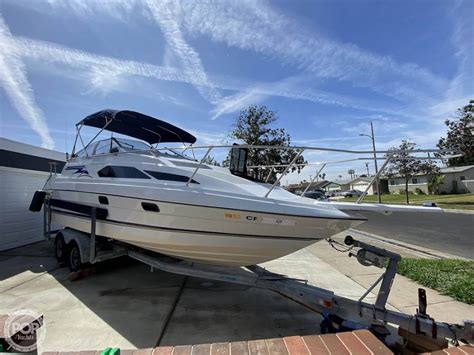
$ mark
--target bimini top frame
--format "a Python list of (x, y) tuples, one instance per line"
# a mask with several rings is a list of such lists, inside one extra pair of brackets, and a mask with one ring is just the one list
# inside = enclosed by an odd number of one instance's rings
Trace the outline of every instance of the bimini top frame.
[[(76, 124), (77, 133), (72, 154), (74, 155), (77, 139), (80, 139), (85, 149), (90, 145), (101, 132), (105, 130), (121, 134), (148, 142), (149, 144), (168, 143), (188, 143), (192, 144), (196, 142), (196, 137), (180, 128), (168, 123), (155, 118), (135, 111), (106, 109), (95, 113), (88, 116)], [(80, 135), (80, 131), (83, 126), (89, 126), (101, 129), (86, 146)]]

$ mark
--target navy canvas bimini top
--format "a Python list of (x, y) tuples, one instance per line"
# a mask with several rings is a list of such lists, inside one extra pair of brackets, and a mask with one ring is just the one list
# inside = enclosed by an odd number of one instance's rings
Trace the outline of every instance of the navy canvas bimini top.
[(195, 143), (197, 139), (193, 135), (171, 124), (135, 111), (106, 109), (95, 113), (88, 116), (76, 125), (84, 124), (83, 125), (95, 127), (122, 134), (142, 140), (152, 144), (163, 142)]

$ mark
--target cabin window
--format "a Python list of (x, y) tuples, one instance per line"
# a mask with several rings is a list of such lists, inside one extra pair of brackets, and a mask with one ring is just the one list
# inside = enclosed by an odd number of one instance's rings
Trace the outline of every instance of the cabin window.
[(460, 180), (462, 181), (466, 179), (465, 176), (460, 176)]
[(153, 212), (160, 212), (160, 210), (158, 206), (156, 204), (147, 202), (142, 202), (141, 204), (143, 209), (146, 211)]
[[(156, 179), (161, 180), (171, 181), (180, 182), (187, 182), (190, 178), (184, 175), (180, 175), (176, 174), (153, 171), (145, 170), (146, 173), (152, 176)], [(193, 179), (192, 181), (191, 179), (191, 183), (199, 184), (199, 182), (198, 182)]]
[(109, 203), (108, 198), (105, 196), (98, 196), (99, 203), (101, 204), (108, 205)]
[(395, 185), (395, 180), (390, 180), (390, 185)]
[(133, 167), (119, 166), (107, 166), (98, 171), (98, 177), (121, 178), (146, 179), (151, 179), (148, 176), (139, 170)]
[(412, 184), (418, 184), (418, 179), (416, 178), (412, 178)]

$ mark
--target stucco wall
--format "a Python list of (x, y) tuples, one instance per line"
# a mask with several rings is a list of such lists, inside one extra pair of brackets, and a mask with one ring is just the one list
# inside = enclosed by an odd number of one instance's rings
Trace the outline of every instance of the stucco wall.
[[(408, 190), (412, 192), (415, 192), (417, 188), (421, 190), (425, 193), (428, 194), (428, 186), (427, 182), (422, 184), (408, 184)], [(394, 185), (389, 185), (389, 192), (392, 193), (399, 193), (400, 190), (405, 190), (405, 183), (403, 182), (402, 184)]]
[[(466, 181), (474, 180), (474, 167), (469, 169), (461, 172), (457, 172), (449, 173), (444, 174), (444, 183), (440, 187), (440, 192), (451, 193), (466, 193), (474, 191), (472, 184)], [(462, 175), (466, 180), (461, 180)]]
[[(448, 172), (443, 174), (444, 178), (444, 183), (440, 185), (439, 189), (440, 193), (470, 193), (474, 192), (474, 167), (464, 171), (456, 172)], [(409, 180), (408, 190), (414, 192), (418, 188), (428, 194), (428, 180), (427, 176), (416, 176), (417, 183), (413, 185), (413, 178)], [(405, 189), (405, 182), (404, 178), (399, 177), (389, 178), (389, 189), (390, 193), (398, 193), (400, 189)], [(465, 178), (465, 180), (461, 180), (461, 176)]]

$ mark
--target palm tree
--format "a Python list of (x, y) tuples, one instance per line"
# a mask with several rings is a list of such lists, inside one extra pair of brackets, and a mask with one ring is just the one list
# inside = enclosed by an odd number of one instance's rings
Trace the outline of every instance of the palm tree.
[(348, 172), (349, 176), (350, 175), (352, 181), (354, 174), (355, 176), (355, 170), (353, 169), (349, 169)]
[(342, 180), (343, 175), (342, 177), (342, 175), (338, 175), (339, 180)]

